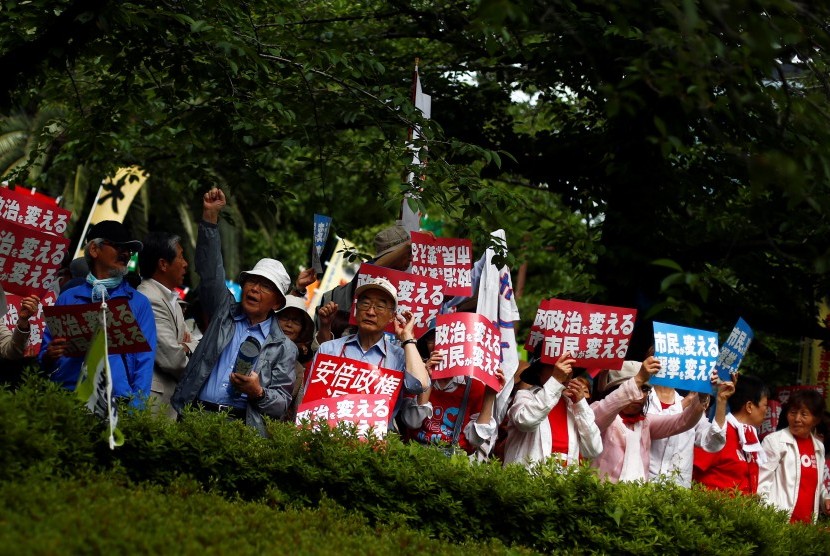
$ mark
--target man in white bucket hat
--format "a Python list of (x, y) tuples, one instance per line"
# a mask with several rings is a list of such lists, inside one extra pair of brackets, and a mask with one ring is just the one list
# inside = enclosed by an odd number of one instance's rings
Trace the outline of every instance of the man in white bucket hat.
[(285, 295), (292, 283), (281, 262), (268, 258), (261, 259), (252, 270), (241, 272), (239, 278), (242, 285), (241, 301), (237, 304), (226, 286), (218, 226), (219, 213), (226, 204), (225, 196), (221, 189), (213, 188), (203, 196), (203, 220), (200, 224), (196, 250), (196, 270), (200, 277), (200, 297), (210, 323), (190, 361), (171, 401), (172, 406), (179, 412), (188, 404), (195, 403), (204, 410), (228, 412), (231, 417), (242, 419), (265, 435), (264, 414), (279, 420), (290, 406), (295, 378), (294, 364), (298, 349), (282, 332), (275, 313), (286, 305)]

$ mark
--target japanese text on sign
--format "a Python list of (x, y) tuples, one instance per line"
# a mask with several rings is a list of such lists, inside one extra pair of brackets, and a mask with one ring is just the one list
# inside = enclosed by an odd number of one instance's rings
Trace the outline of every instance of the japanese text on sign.
[(0, 218), (19, 224), (31, 229), (60, 235), (66, 231), (71, 213), (70, 211), (59, 207), (55, 204), (44, 202), (41, 196), (37, 196), (3, 187), (0, 191)]
[(62, 237), (32, 230), (8, 220), (0, 220), (0, 281), (6, 291), (24, 296), (33, 295), (43, 296), (52, 286), (56, 278), (56, 273), (68, 249), (69, 240)]
[(434, 379), (446, 378), (454, 376), (471, 376), (498, 391), (502, 388), (495, 373), (501, 362), (501, 338), (495, 326), (484, 316), (472, 313), (455, 313), (438, 316), (436, 321), (435, 350), (442, 355), (442, 360), (434, 370), (432, 375)]
[(537, 314), (538, 325), (537, 338), (540, 331), (543, 338), (542, 362), (553, 363), (564, 353), (571, 353), (576, 360), (576, 366), (597, 367), (612, 369), (621, 369), (628, 348), (636, 317), (636, 310), (624, 308), (550, 299), (540, 309)]
[(662, 323), (654, 322), (654, 341), (655, 357), (661, 361), (662, 369), (650, 380), (653, 384), (706, 393), (710, 393), (712, 389), (710, 379), (719, 355), (718, 340), (717, 333)]
[(311, 371), (306, 392), (303, 398), (306, 402), (352, 394), (388, 396), (392, 399), (396, 399), (402, 386), (403, 374), (399, 371), (381, 368), (359, 361), (337, 356), (318, 354), (315, 360), (315, 364)]
[[(44, 308), (45, 320), (52, 337), (63, 337), (67, 339), (67, 348), (65, 355), (71, 357), (85, 355), (94, 334), (100, 326), (100, 304), (64, 305)], [(113, 299), (108, 301), (107, 318), (108, 354), (134, 353), (150, 351), (151, 348), (139, 326), (126, 299)]]
[(328, 425), (334, 427), (341, 423), (355, 423), (359, 436), (366, 436), (370, 430), (380, 437), (386, 434), (391, 413), (391, 399), (384, 395), (344, 395), (333, 398), (326, 398), (302, 403), (298, 409), (296, 424), (301, 425), (305, 422), (316, 423), (322, 420), (326, 421)]
[(444, 291), (447, 295), (472, 296), (472, 242), (466, 239), (444, 238), (435, 238), (428, 234), (417, 232), (411, 232), (412, 240), (411, 246), (412, 254), (411, 262), (413, 275), (426, 276), (443, 281)]
[[(43, 306), (53, 306), (56, 300), (56, 296), (54, 292), (49, 292), (42, 298), (36, 315), (30, 319), (30, 331), (28, 340), (23, 353), (23, 357), (34, 357), (39, 353), (42, 340), (42, 335), (45, 324), (43, 316)], [(6, 294), (8, 308), (4, 318), (4, 323), (10, 330), (16, 326), (19, 316), (19, 311), (23, 297), (12, 294)]]
[(753, 334), (752, 330), (746, 322), (740, 317), (725, 343), (721, 346), (720, 351), (716, 365), (716, 369), (719, 377), (723, 380), (731, 380), (731, 374), (737, 372), (741, 362), (746, 353), (753, 338)]

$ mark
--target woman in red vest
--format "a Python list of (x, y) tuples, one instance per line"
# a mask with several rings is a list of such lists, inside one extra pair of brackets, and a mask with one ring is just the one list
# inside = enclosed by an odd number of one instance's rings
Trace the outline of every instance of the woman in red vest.
[(830, 513), (830, 495), (824, 487), (825, 453), (823, 444), (814, 434), (814, 429), (820, 422), (824, 407), (824, 398), (816, 390), (804, 390), (793, 393), (783, 409), (782, 414), (786, 419), (788, 427), (766, 436), (762, 444), (766, 454), (766, 462), (760, 466), (758, 488), (758, 494), (767, 502), (780, 509), (789, 512), (791, 523), (800, 522), (810, 523), (815, 521), (820, 507)]

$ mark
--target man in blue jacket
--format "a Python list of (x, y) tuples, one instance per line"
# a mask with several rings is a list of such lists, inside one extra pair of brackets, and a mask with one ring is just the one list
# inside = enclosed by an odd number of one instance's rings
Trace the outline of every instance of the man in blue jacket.
[[(113, 396), (118, 397), (133, 397), (133, 405), (141, 405), (151, 388), (157, 336), (154, 315), (149, 300), (126, 282), (127, 266), (133, 253), (141, 250), (142, 243), (131, 238), (121, 222), (106, 220), (93, 225), (88, 232), (84, 255), (90, 271), (84, 284), (65, 290), (58, 298), (56, 306), (99, 303), (104, 299), (126, 298), (140, 328), (152, 350), (147, 352), (113, 355), (109, 356), (113, 385)], [(43, 369), (53, 381), (70, 390), (75, 390), (83, 361), (83, 356), (68, 357), (64, 355), (68, 347), (67, 338), (53, 336), (47, 325), (43, 335), (43, 341), (38, 358)]]
[(285, 295), (292, 283), (282, 264), (275, 259), (263, 258), (251, 270), (240, 273), (239, 280), (242, 284), (241, 301), (237, 303), (225, 284), (225, 275), (218, 226), (219, 214), (227, 202), (221, 189), (214, 188), (203, 195), (203, 217), (199, 227), (195, 258), (196, 270), (200, 278), (200, 298), (210, 322), (190, 360), (171, 400), (171, 405), (180, 413), (185, 406), (192, 403), (208, 411), (229, 413), (230, 417), (241, 419), (264, 435), (266, 431), (263, 415), (278, 419), (284, 415), (292, 400), (297, 349), (281, 330), (276, 313), (286, 305)]

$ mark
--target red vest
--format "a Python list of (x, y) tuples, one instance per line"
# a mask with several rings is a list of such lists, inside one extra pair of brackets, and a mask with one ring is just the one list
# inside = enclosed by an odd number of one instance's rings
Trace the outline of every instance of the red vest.
[(710, 489), (729, 490), (737, 487), (743, 493), (751, 495), (757, 492), (759, 468), (754, 455), (744, 453), (741, 448), (737, 430), (731, 424), (727, 424), (726, 437), (726, 443), (722, 450), (716, 453), (710, 453), (695, 445), (694, 449), (693, 480), (702, 484)]
[[(451, 392), (443, 391), (432, 387), (429, 400), (433, 407), (433, 413), (431, 417), (425, 419), (419, 429), (408, 429), (405, 437), (423, 444), (427, 444), (443, 442), (449, 444), (452, 440), (453, 433), (466, 387), (465, 385), (461, 384)], [(458, 445), (469, 454), (475, 453), (475, 448), (470, 445), (463, 432), (464, 427), (469, 423), (471, 413), (479, 412), (482, 404), (485, 387), (481, 382), (470, 378), (472, 385), (458, 440)]]

